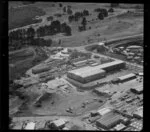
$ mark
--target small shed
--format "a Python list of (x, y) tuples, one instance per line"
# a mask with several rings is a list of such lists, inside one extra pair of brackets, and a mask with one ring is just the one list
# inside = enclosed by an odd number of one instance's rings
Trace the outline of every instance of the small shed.
[(33, 122), (29, 122), (29, 124), (28, 122), (24, 129), (27, 130), (34, 130), (35, 128), (35, 124), (37, 124)]

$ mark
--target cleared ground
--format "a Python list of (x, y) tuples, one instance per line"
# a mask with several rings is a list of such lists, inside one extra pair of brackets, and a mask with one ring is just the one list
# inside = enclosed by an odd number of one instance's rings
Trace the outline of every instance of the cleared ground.
[(29, 47), (29, 48), (24, 49), (17, 51), (11, 52), (9, 55), (9, 77), (10, 81), (11, 79), (13, 80), (22, 76), (23, 76), (26, 71), (27, 70), (35, 65), (39, 63), (47, 58), (46, 53), (40, 48)]

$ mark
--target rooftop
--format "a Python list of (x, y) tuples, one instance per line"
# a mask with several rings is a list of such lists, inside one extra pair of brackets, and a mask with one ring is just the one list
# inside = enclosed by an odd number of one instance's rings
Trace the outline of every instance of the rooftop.
[(118, 78), (122, 80), (132, 77), (136, 76), (135, 75), (134, 73), (132, 73), (119, 77)]
[(143, 90), (143, 85), (138, 85), (140, 86), (134, 87), (131, 89), (135, 89), (135, 90), (140, 92), (141, 91)]
[(35, 123), (34, 122), (31, 122), (27, 123), (27, 124), (25, 128), (27, 130), (34, 130), (35, 126)]
[(104, 68), (118, 64), (120, 64), (124, 62), (120, 60), (116, 60), (118, 61), (112, 61), (114, 62), (107, 63), (93, 67), (92, 66), (88, 66), (77, 69), (70, 71), (68, 72), (71, 73), (76, 74), (76, 75), (84, 77), (93, 75), (97, 73), (104, 73), (106, 72), (102, 69)]
[(70, 71), (69, 73), (72, 73), (82, 77), (85, 77), (97, 74), (98, 73), (105, 73), (105, 71), (97, 67), (96, 68), (94, 67), (93, 67), (88, 66), (84, 67)]
[(59, 119), (52, 122), (57, 126), (60, 126), (65, 124), (67, 120), (65, 119)]
[(97, 111), (100, 115), (104, 115), (112, 110), (109, 108), (103, 108)]
[(126, 126), (123, 124), (121, 123), (114, 127), (115, 128), (115, 130), (119, 131), (125, 128)]
[(138, 110), (134, 112), (134, 114), (139, 116), (142, 117), (143, 117), (143, 109), (138, 109)]
[(106, 126), (108, 126), (117, 121), (122, 120), (122, 116), (117, 114), (111, 113), (109, 113), (103, 116), (98, 120), (96, 121)]
[(101, 69), (115, 65), (120, 64), (125, 62), (120, 60), (117, 60), (110, 62), (99, 65), (94, 68), (100, 68)]

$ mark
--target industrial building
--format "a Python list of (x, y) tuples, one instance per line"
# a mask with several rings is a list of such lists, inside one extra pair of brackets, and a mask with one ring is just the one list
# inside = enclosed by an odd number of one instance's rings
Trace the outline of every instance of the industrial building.
[(82, 67), (87, 65), (88, 61), (89, 60), (84, 60), (76, 62), (75, 62), (72, 64), (76, 67)]
[(99, 115), (103, 116), (104, 115), (112, 111), (112, 109), (108, 107), (109, 108), (105, 107), (101, 109), (100, 109), (97, 111)]
[(102, 96), (108, 97), (111, 96), (110, 91), (106, 90), (104, 91), (99, 88), (97, 88), (92, 91), (95, 92), (97, 95)]
[(143, 107), (139, 107), (133, 114), (133, 116), (139, 119), (142, 119), (143, 117)]
[(51, 70), (51, 67), (49, 66), (42, 66), (44, 67), (35, 68), (37, 69), (32, 69), (32, 73), (35, 74), (36, 74), (50, 70)]
[(27, 130), (34, 130), (35, 128), (35, 124), (37, 124), (33, 122), (29, 122), (29, 124), (28, 122), (24, 129)]
[(118, 69), (117, 70), (121, 69), (125, 67), (125, 62), (120, 60), (116, 60), (108, 63), (105, 63), (101, 65), (96, 66), (96, 68), (99, 67), (101, 69), (106, 70), (104, 71), (109, 72), (113, 70), (114, 70)]
[(139, 85), (141, 86), (134, 87), (130, 89), (131, 91), (132, 92), (136, 94), (141, 94), (143, 91), (143, 85)]
[(121, 123), (122, 119), (122, 116), (117, 114), (112, 113), (108, 113), (108, 114), (103, 116), (99, 119), (96, 121), (96, 125), (99, 127), (101, 127), (108, 130), (109, 129), (115, 126), (120, 123)]
[(50, 124), (51, 128), (56, 129), (63, 129), (64, 128), (66, 123), (67, 123), (67, 120), (63, 119), (59, 119), (54, 121)]
[(105, 71), (94, 67), (90, 67), (89, 66), (85, 67), (73, 70), (68, 72), (67, 76), (72, 79), (73, 79), (82, 83), (87, 83), (101, 78), (105, 77)]
[(117, 125), (113, 128), (117, 131), (120, 131), (126, 128), (127, 127), (123, 124), (121, 123)]
[(126, 75), (119, 77), (118, 76), (119, 82), (122, 82), (120, 83), (131, 80), (136, 78), (136, 75), (133, 73), (131, 73)]
[(105, 77), (107, 71), (108, 72), (112, 70), (123, 68), (125, 67), (125, 63), (124, 62), (119, 60), (120, 61), (116, 60), (118, 61), (112, 61), (114, 62), (107, 63), (93, 67), (88, 66), (81, 68), (73, 70), (68, 72), (67, 77), (79, 82), (84, 83), (86, 83), (97, 80), (98, 79)]
[(130, 126), (135, 128), (139, 130), (140, 132), (142, 130), (143, 126), (143, 125), (142, 121), (135, 121), (131, 123)]

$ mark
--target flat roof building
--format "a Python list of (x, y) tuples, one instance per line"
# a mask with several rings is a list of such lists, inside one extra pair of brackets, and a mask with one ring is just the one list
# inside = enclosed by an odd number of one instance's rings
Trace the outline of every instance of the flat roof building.
[(29, 122), (29, 124), (28, 122), (24, 129), (27, 130), (34, 130), (35, 128), (35, 124), (37, 124), (33, 122)]
[(121, 81), (120, 82), (128, 81), (132, 79), (135, 79), (136, 77), (137, 76), (133, 73), (128, 74), (117, 78)]
[(140, 118), (143, 118), (143, 107), (139, 107), (133, 114), (134, 117), (142, 119)]
[(143, 85), (139, 85), (139, 86), (131, 88), (131, 92), (138, 94), (141, 94), (143, 91)]
[(101, 78), (105, 76), (105, 71), (98, 68), (92, 67), (86, 66), (88, 67), (85, 67), (73, 70), (68, 72), (67, 76), (72, 79), (73, 79), (82, 83), (88, 83), (88, 82), (96, 80)]
[(105, 77), (105, 71), (108, 72), (112, 70), (124, 68), (125, 67), (125, 63), (123, 61), (117, 60), (118, 61), (114, 61), (109, 63), (102, 64), (94, 67), (88, 66), (73, 70), (68, 72), (67, 76), (72, 79), (73, 79), (82, 83), (87, 83), (93, 81), (94, 81), (103, 77)]
[(96, 121), (96, 125), (99, 127), (101, 127), (105, 129), (109, 129), (115, 126), (122, 121), (122, 116), (118, 114), (111, 113), (107, 113), (109, 114), (103, 116), (99, 119)]
[(117, 125), (113, 128), (117, 131), (120, 131), (126, 128), (127, 127), (123, 124), (121, 123)]
[(103, 116), (104, 115), (112, 111), (111, 108), (107, 107), (109, 108), (106, 107), (105, 108), (99, 109), (97, 112), (101, 115)]
[(54, 120), (51, 124), (52, 129), (53, 128), (60, 129), (64, 128), (66, 123), (67, 123), (67, 120), (65, 119), (56, 119), (58, 120)]

